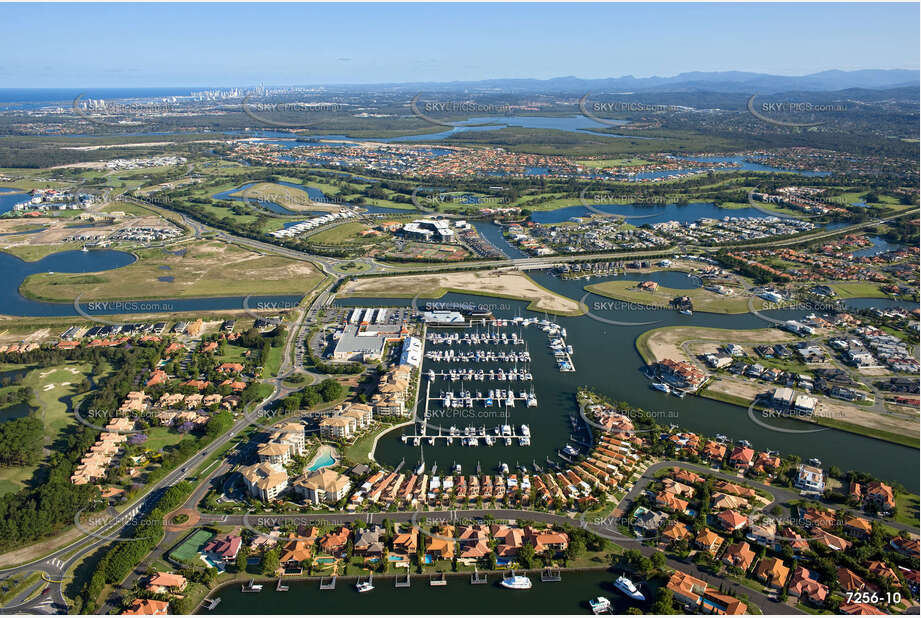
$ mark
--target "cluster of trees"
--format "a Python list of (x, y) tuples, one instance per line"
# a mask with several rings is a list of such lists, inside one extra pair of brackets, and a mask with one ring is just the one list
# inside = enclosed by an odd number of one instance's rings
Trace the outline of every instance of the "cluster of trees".
[(281, 408), (290, 413), (302, 409), (309, 409), (323, 402), (329, 402), (337, 400), (343, 397), (344, 393), (344, 387), (337, 381), (331, 378), (327, 378), (318, 384), (308, 386), (287, 396), (280, 403)]
[(33, 415), (11, 420), (0, 423), (0, 466), (19, 466), (36, 464), (40, 460), (44, 438), (44, 426), (41, 420)]
[(184, 481), (165, 490), (157, 501), (152, 503), (151, 508), (134, 520), (135, 525), (127, 532), (120, 532), (119, 536), (131, 536), (132, 540), (112, 544), (96, 565), (95, 570), (79, 594), (79, 611), (86, 613), (93, 613), (97, 606), (97, 601), (106, 584), (119, 584), (143, 558), (159, 544), (164, 534), (164, 519), (167, 514), (182, 504), (195, 487), (190, 481)]

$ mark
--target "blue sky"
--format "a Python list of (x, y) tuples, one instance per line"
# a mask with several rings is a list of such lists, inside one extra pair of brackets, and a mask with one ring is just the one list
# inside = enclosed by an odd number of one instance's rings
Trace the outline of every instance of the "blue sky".
[(587, 78), (622, 76), (666, 76), (688, 71), (740, 70), (799, 76), (827, 69), (919, 69), (919, 4), (529, 4), (208, 4), (0, 4), (0, 87), (92, 87), (272, 85), (466, 80), (515, 77), (546, 78), (572, 75)]

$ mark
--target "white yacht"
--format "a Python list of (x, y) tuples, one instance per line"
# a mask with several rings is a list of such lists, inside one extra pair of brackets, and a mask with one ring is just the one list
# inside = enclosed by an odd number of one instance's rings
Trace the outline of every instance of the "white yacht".
[(619, 576), (613, 585), (620, 591), (633, 600), (644, 601), (645, 597), (630, 579), (625, 576)]

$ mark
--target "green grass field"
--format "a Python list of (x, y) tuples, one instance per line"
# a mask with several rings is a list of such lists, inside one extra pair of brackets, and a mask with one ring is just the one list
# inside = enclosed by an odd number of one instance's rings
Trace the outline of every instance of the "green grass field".
[[(221, 241), (215, 240), (181, 243), (171, 247), (171, 251), (186, 250), (182, 256), (155, 248), (138, 250), (138, 261), (119, 269), (93, 274), (38, 274), (30, 276), (21, 286), (22, 293), (31, 298), (57, 302), (69, 302), (78, 296), (95, 300), (175, 298), (260, 294), (290, 294), (307, 293), (321, 281), (322, 275), (309, 263), (274, 255), (262, 255), (248, 249)], [(161, 280), (165, 276), (173, 277), (172, 281)], [(170, 311), (167, 306), (159, 311)]]
[[(606, 297), (633, 303), (667, 308), (669, 301), (680, 296), (688, 296), (691, 300), (694, 311), (729, 314), (749, 312), (748, 298), (737, 293), (727, 297), (701, 288), (691, 289), (676, 289), (660, 286), (653, 292), (642, 290), (637, 287), (639, 282), (633, 281), (608, 281), (602, 283), (586, 285), (585, 290)], [(753, 305), (755, 309), (760, 309), (765, 303), (760, 299), (755, 299)]]

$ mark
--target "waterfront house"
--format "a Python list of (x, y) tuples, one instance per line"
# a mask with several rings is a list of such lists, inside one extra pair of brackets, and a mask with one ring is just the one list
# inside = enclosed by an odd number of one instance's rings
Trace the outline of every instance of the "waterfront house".
[(135, 599), (122, 613), (122, 615), (168, 615), (169, 602), (150, 599)]
[(242, 536), (227, 534), (212, 539), (203, 546), (202, 551), (209, 560), (215, 564), (225, 564), (235, 560), (242, 544)]
[(455, 544), (453, 538), (454, 527), (446, 525), (441, 528), (438, 537), (431, 537), (426, 548), (426, 554), (430, 556), (432, 560), (453, 560), (455, 553)]
[(300, 539), (293, 533), (289, 535), (289, 539), (282, 547), (279, 556), (279, 563), (287, 570), (292, 571), (301, 569), (305, 562), (309, 560), (311, 556), (312, 544), (305, 539)]
[(187, 586), (187, 581), (185, 577), (178, 574), (166, 572), (157, 572), (155, 575), (151, 576), (145, 590), (157, 594), (181, 593)]
[(384, 531), (380, 526), (373, 525), (357, 532), (354, 544), (354, 553), (360, 556), (371, 557), (381, 557), (385, 548), (381, 538)]
[(324, 552), (335, 556), (344, 550), (351, 535), (350, 529), (342, 525), (338, 530), (330, 531), (322, 537), (319, 542), (320, 547)]
[(868, 482), (864, 487), (864, 502), (878, 509), (883, 512), (889, 512), (895, 509), (895, 501), (893, 489), (887, 484), (877, 481)]
[(743, 471), (751, 467), (755, 455), (755, 451), (748, 447), (739, 446), (734, 448), (729, 458), (730, 465), (731, 465), (738, 470)]
[(808, 492), (820, 493), (824, 492), (825, 487), (824, 474), (822, 470), (816, 467), (802, 464), (798, 466), (796, 479), (794, 485), (801, 490)]
[(722, 462), (727, 451), (726, 446), (713, 441), (709, 441), (704, 445), (703, 456), (710, 461), (711, 465), (715, 466), (719, 466)]
[(397, 534), (393, 541), (393, 551), (408, 554), (415, 554), (417, 550), (419, 532), (418, 528), (414, 527), (406, 532)]
[(702, 595), (706, 592), (707, 588), (706, 582), (681, 571), (675, 570), (670, 577), (666, 586), (672, 593), (674, 599), (680, 603), (691, 606), (696, 608), (700, 603)]

